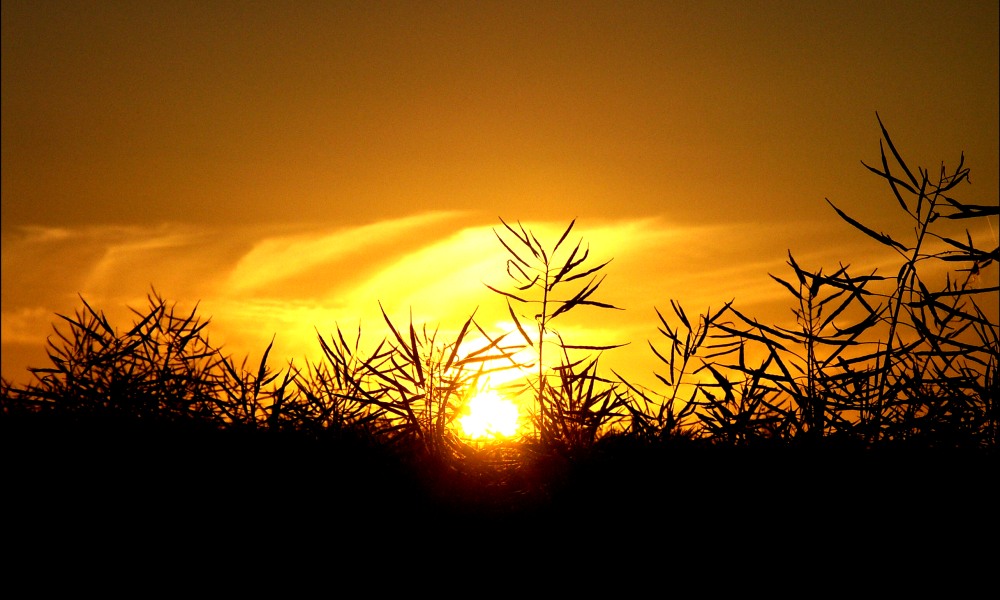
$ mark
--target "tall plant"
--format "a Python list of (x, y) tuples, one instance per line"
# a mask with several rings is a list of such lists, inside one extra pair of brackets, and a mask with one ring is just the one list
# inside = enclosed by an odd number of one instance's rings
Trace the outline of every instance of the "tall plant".
[[(505, 234), (514, 239), (508, 240), (495, 228), (494, 233), (507, 251), (506, 271), (514, 286), (514, 291), (505, 291), (487, 284), (489, 289), (505, 297), (509, 313), (522, 339), (537, 352), (537, 379), (533, 387), (538, 410), (537, 425), (541, 441), (546, 444), (565, 437), (572, 428), (571, 423), (581, 423), (581, 410), (593, 408), (595, 403), (583, 400), (575, 393), (562, 393), (572, 390), (579, 391), (581, 382), (594, 383), (594, 368), (586, 365), (583, 376), (570, 372), (574, 367), (568, 356), (567, 351), (604, 351), (625, 345), (568, 344), (553, 327), (554, 320), (576, 308), (588, 306), (604, 309), (619, 309), (614, 305), (591, 298), (605, 279), (599, 273), (611, 260), (592, 266), (588, 266), (589, 246), (584, 247), (581, 239), (568, 251), (560, 254), (560, 249), (569, 249), (563, 245), (577, 221), (572, 220), (553, 246), (547, 248), (534, 233), (520, 224), (515, 228), (501, 218)], [(557, 387), (549, 383), (550, 372), (553, 368), (547, 350), (551, 344), (557, 351), (556, 360), (566, 359), (558, 370), (561, 385)], [(597, 403), (603, 415), (613, 408), (611, 404)], [(515, 304), (522, 309), (527, 309), (527, 314), (514, 309)], [(593, 387), (585, 385), (584, 390), (594, 391)]]
[[(959, 184), (969, 182), (969, 169), (964, 166), (964, 152), (954, 170), (949, 173), (943, 164), (935, 180), (927, 169), (918, 167), (916, 176), (909, 168), (892, 141), (880, 117), (876, 114), (884, 141), (880, 143), (881, 168), (862, 163), (871, 172), (886, 180), (897, 203), (913, 226), (914, 237), (909, 246), (863, 225), (827, 200), (840, 217), (872, 239), (897, 252), (903, 260), (887, 300), (886, 311), (878, 314), (889, 330), (883, 344), (873, 355), (875, 380), (871, 390), (874, 397), (873, 421), (869, 439), (876, 441), (885, 435), (900, 437), (922, 429), (921, 421), (930, 414), (933, 422), (968, 423), (970, 416), (978, 426), (988, 420), (987, 435), (995, 444), (998, 340), (998, 316), (986, 313), (977, 299), (995, 297), (1000, 288), (973, 285), (974, 278), (984, 269), (1000, 259), (1000, 246), (984, 250), (975, 244), (967, 227), (963, 240), (945, 235), (940, 224), (957, 221), (970, 223), (1000, 215), (1000, 204), (980, 205), (961, 202), (950, 195)], [(920, 266), (938, 264), (966, 264), (956, 281), (948, 274), (942, 290), (932, 292)], [(885, 146), (891, 154), (896, 167), (891, 168)], [(903, 428), (888, 428), (898, 424), (902, 419)]]
[[(998, 287), (977, 285), (976, 277), (1000, 258), (1000, 248), (981, 249), (967, 228), (963, 237), (948, 234), (941, 223), (985, 219), (1000, 215), (1000, 206), (963, 203), (952, 196), (952, 190), (969, 179), (963, 156), (953, 171), (942, 170), (934, 180), (922, 167), (915, 176), (898, 151), (877, 114), (882, 133), (881, 168), (863, 165), (884, 180), (914, 229), (914, 240), (908, 244), (860, 223), (830, 202), (840, 218), (903, 258), (895, 277), (873, 273), (854, 277), (843, 264), (831, 274), (803, 269), (788, 252), (794, 280), (773, 277), (795, 297), (796, 327), (764, 325), (729, 305), (726, 310), (736, 323), (715, 322), (721, 353), (702, 363), (711, 373), (715, 383), (700, 383), (702, 420), (714, 437), (734, 441), (765, 437), (776, 431), (786, 438), (825, 439), (832, 435), (870, 446), (886, 441), (919, 441), (924, 444), (995, 446), (997, 431), (996, 403), (1000, 327), (994, 307)], [(948, 267), (943, 285), (935, 290), (928, 267)], [(763, 358), (756, 366), (747, 360), (751, 348), (763, 349)], [(992, 299), (993, 313), (982, 301)]]
[[(645, 440), (667, 440), (673, 438), (688, 438), (695, 433), (692, 422), (697, 413), (699, 392), (704, 393), (704, 388), (689, 381), (704, 365), (704, 360), (728, 351), (732, 344), (713, 347), (709, 336), (716, 328), (718, 320), (727, 312), (731, 302), (725, 304), (721, 310), (703, 313), (693, 325), (679, 302), (671, 299), (671, 305), (674, 315), (681, 321), (681, 326), (674, 326), (657, 307), (653, 307), (660, 323), (658, 330), (669, 344), (669, 351), (662, 351), (649, 341), (649, 347), (658, 360), (668, 369), (664, 373), (654, 372), (655, 378), (668, 387), (667, 394), (652, 399), (650, 390), (641, 389), (615, 372), (616, 376), (635, 394), (635, 401), (628, 404), (631, 415), (631, 433)], [(682, 396), (682, 392), (691, 392), (687, 397)], [(695, 365), (696, 358), (702, 361), (699, 365)]]
[[(721, 372), (739, 373), (743, 380), (750, 383), (752, 392), (745, 390), (742, 397), (752, 396), (760, 401), (754, 408), (762, 414), (755, 424), (769, 423), (783, 437), (815, 441), (831, 434), (851, 434), (855, 424), (847, 417), (860, 414), (859, 385), (864, 388), (869, 359), (857, 349), (873, 343), (871, 335), (883, 308), (869, 303), (872, 292), (866, 289), (866, 285), (883, 278), (875, 276), (853, 277), (842, 264), (833, 274), (824, 275), (822, 269), (812, 272), (800, 266), (789, 251), (788, 263), (796, 278), (789, 281), (774, 275), (770, 276), (790, 292), (796, 305), (792, 310), (796, 320), (796, 326), (764, 325), (730, 305), (728, 312), (736, 318), (736, 324), (723, 323), (718, 325), (722, 337), (739, 340), (738, 363), (715, 364), (713, 372), (717, 380), (722, 380)], [(757, 366), (750, 365), (745, 357), (751, 347), (761, 349), (763, 357)], [(756, 438), (771, 437), (770, 431), (765, 435), (754, 434)], [(708, 403), (713, 409), (722, 410), (716, 403)], [(860, 315), (855, 307), (864, 307)]]

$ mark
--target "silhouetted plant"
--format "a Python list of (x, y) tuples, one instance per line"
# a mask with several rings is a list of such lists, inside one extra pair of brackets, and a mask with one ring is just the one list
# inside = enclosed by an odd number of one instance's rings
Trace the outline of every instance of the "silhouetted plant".
[[(950, 175), (943, 165), (936, 182), (932, 182), (928, 171), (919, 167), (919, 181), (904, 162), (879, 118), (885, 143), (906, 179), (898, 178), (890, 169), (884, 146), (881, 147), (881, 170), (865, 164), (866, 168), (887, 181), (899, 205), (914, 223), (914, 241), (909, 248), (884, 234), (877, 233), (855, 221), (831, 203), (839, 215), (868, 236), (897, 251), (904, 260), (895, 279), (896, 288), (887, 301), (887, 322), (889, 330), (884, 347), (876, 355), (877, 384), (875, 402), (879, 411), (873, 436), (902, 435), (901, 431), (886, 431), (881, 419), (888, 416), (890, 424), (899, 420), (890, 418), (899, 411), (893, 400), (907, 398), (908, 409), (923, 404), (902, 421), (905, 428), (925, 429), (919, 423), (926, 415), (934, 414), (943, 424), (956, 415), (961, 423), (970, 409), (978, 416), (972, 421), (987, 425), (989, 412), (995, 415), (998, 317), (987, 317), (977, 302), (977, 297), (986, 294), (997, 295), (998, 287), (978, 288), (970, 285), (973, 276), (1000, 258), (1000, 247), (985, 251), (976, 247), (967, 228), (964, 243), (931, 229), (938, 219), (969, 221), (1000, 215), (1000, 205), (968, 205), (948, 196), (961, 182), (968, 182), (969, 170), (964, 167), (964, 153)], [(964, 263), (966, 276), (962, 282), (953, 281), (949, 273), (942, 291), (931, 292), (917, 267), (927, 262)], [(925, 250), (929, 238), (945, 243), (948, 249), (936, 252)], [(930, 384), (939, 393), (929, 397), (924, 395), (925, 384)], [(984, 432), (995, 444), (996, 425)]]
[[(881, 169), (864, 166), (887, 181), (896, 200), (914, 224), (915, 240), (909, 247), (856, 221), (831, 203), (839, 217), (904, 258), (895, 278), (876, 274), (854, 277), (843, 264), (830, 276), (800, 268), (789, 251), (789, 264), (795, 275), (794, 283), (771, 275), (795, 297), (797, 329), (764, 325), (728, 304), (724, 310), (737, 324), (713, 320), (719, 353), (701, 360), (715, 382), (698, 382), (699, 417), (712, 436), (732, 444), (777, 436), (789, 440), (818, 440), (830, 438), (868, 446), (890, 441), (952, 446), (996, 444), (998, 318), (987, 314), (975, 299), (983, 294), (997, 294), (997, 288), (977, 288), (970, 285), (973, 276), (997, 260), (1000, 249), (980, 250), (967, 231), (963, 242), (932, 230), (937, 219), (970, 220), (1000, 215), (1000, 207), (963, 204), (947, 194), (969, 176), (963, 158), (952, 174), (943, 170), (934, 184), (925, 169), (919, 169), (919, 181), (905, 164), (879, 118), (883, 136)], [(953, 281), (949, 273), (941, 291), (931, 292), (921, 267), (943, 262), (968, 264), (964, 281)], [(905, 180), (891, 172), (885, 145), (904, 174)], [(746, 363), (752, 347), (765, 357), (755, 367)], [(929, 238), (943, 243), (947, 250), (927, 251)], [(888, 294), (871, 289), (882, 283), (894, 284)], [(673, 335), (674, 348), (683, 347)]]
[(197, 318), (195, 308), (187, 315), (177, 313), (175, 305), (169, 305), (153, 291), (148, 297), (149, 307), (146, 313), (131, 309), (139, 318), (127, 332), (119, 334), (103, 313), (95, 310), (82, 297), (83, 307), (72, 317), (58, 315), (69, 327), (65, 331), (53, 326), (56, 339), (49, 337), (47, 350), (52, 366), (29, 369), (38, 381), (24, 390), (39, 409), (78, 413), (101, 413), (143, 419), (188, 419), (215, 420), (214, 397), (219, 385), (213, 373), (220, 359), (218, 351), (210, 345), (203, 332), (208, 323)]
[[(914, 238), (910, 247), (863, 225), (830, 203), (836, 212), (851, 225), (900, 255), (904, 261), (894, 279), (895, 287), (885, 300), (885, 310), (870, 309), (869, 314), (888, 327), (882, 342), (871, 355), (873, 383), (869, 387), (866, 439), (871, 443), (884, 439), (906, 440), (926, 429), (925, 418), (933, 414), (935, 423), (957, 422), (978, 431), (964, 441), (995, 443), (996, 429), (988, 415), (995, 412), (998, 323), (997, 315), (988, 318), (976, 300), (984, 294), (996, 295), (998, 288), (977, 288), (969, 285), (974, 274), (1000, 259), (1000, 247), (984, 251), (975, 245), (967, 228), (964, 242), (947, 236), (935, 229), (939, 219), (969, 221), (1000, 215), (1000, 206), (964, 204), (948, 194), (962, 182), (968, 182), (969, 171), (964, 166), (964, 153), (950, 175), (943, 165), (936, 181), (932, 181), (928, 170), (918, 167), (919, 179), (908, 168), (879, 118), (884, 144), (880, 144), (881, 169), (864, 164), (867, 169), (886, 180), (898, 204), (913, 224)], [(923, 265), (965, 263), (964, 280), (956, 283), (948, 273), (943, 289), (932, 292), (922, 270)], [(903, 174), (898, 177), (890, 168), (885, 145)], [(928, 249), (930, 239), (943, 243), (947, 250)], [(951, 444), (958, 441), (947, 435), (938, 443)], [(935, 392), (928, 395), (928, 386)]]
[[(728, 304), (715, 313), (700, 316), (697, 327), (693, 328), (681, 304), (671, 299), (671, 308), (683, 326), (683, 337), (681, 328), (672, 326), (658, 309), (654, 308), (660, 323), (659, 332), (668, 340), (670, 349), (665, 356), (652, 342), (648, 342), (651, 352), (668, 368), (665, 374), (654, 372), (654, 376), (669, 389), (666, 395), (659, 395), (651, 390), (641, 389), (630, 382), (619, 373), (612, 371), (634, 394), (627, 406), (631, 416), (629, 427), (631, 434), (647, 440), (663, 440), (673, 438), (688, 438), (695, 435), (694, 422), (696, 415), (698, 387), (687, 380), (697, 374), (698, 369), (693, 369), (692, 361), (706, 348), (708, 353), (701, 354), (701, 358), (711, 358), (719, 350), (706, 346), (706, 340), (717, 320), (724, 314)], [(681, 396), (682, 390), (691, 392), (686, 399)]]
[[(306, 385), (300, 385), (312, 404), (324, 407), (324, 414), (342, 414), (342, 407), (352, 407), (351, 423), (370, 422), (376, 434), (391, 444), (401, 444), (435, 459), (454, 454), (460, 443), (451, 426), (472, 393), (480, 388), (481, 379), (493, 372), (511, 367), (506, 365), (518, 348), (505, 348), (501, 339), (490, 339), (474, 319), (474, 313), (464, 322), (454, 340), (439, 339), (440, 329), (417, 328), (411, 321), (405, 333), (395, 326), (383, 309), (383, 318), (392, 335), (391, 341), (383, 339), (371, 355), (362, 361), (357, 357), (358, 343), (352, 348), (344, 341), (341, 331), (329, 343), (320, 338), (326, 360), (325, 366), (313, 368), (312, 373), (319, 376), (326, 398), (321, 398)], [(466, 343), (476, 330), (488, 341), (468, 352)]]
[[(495, 234), (510, 256), (506, 262), (506, 271), (515, 286), (515, 292), (509, 292), (487, 285), (489, 289), (505, 297), (511, 318), (524, 341), (537, 352), (537, 380), (525, 382), (533, 388), (538, 409), (536, 424), (543, 446), (551, 443), (561, 435), (570, 435), (569, 422), (581, 423), (586, 419), (579, 411), (580, 406), (597, 406), (593, 398), (583, 402), (573, 393), (565, 394), (553, 388), (548, 381), (551, 366), (546, 360), (546, 349), (551, 343), (561, 350), (563, 363), (559, 369), (563, 375), (562, 382), (575, 386), (593, 376), (597, 365), (584, 367), (584, 373), (573, 373), (572, 368), (581, 363), (571, 362), (566, 352), (570, 350), (605, 351), (625, 344), (602, 345), (567, 344), (552, 327), (555, 318), (583, 305), (612, 310), (619, 308), (590, 298), (605, 279), (596, 275), (610, 260), (593, 267), (585, 265), (589, 255), (589, 247), (583, 247), (581, 238), (564, 259), (557, 259), (558, 251), (575, 225), (575, 218), (548, 251), (534, 234), (519, 224), (517, 230), (501, 218), (505, 230), (516, 239), (520, 253), (495, 229)], [(590, 276), (581, 287), (564, 295), (559, 294), (573, 282)], [(526, 308), (535, 307), (530, 315), (515, 312), (511, 300)], [(593, 394), (594, 388), (588, 385), (582, 388)], [(550, 341), (554, 335), (557, 341)]]
[(300, 428), (309, 428), (318, 434), (330, 431), (358, 430), (377, 438), (386, 411), (369, 394), (367, 381), (372, 363), (376, 370), (386, 357), (382, 352), (384, 341), (367, 359), (361, 356), (361, 330), (359, 326), (353, 343), (349, 343), (339, 325), (328, 341), (316, 332), (325, 361), (315, 363), (307, 362), (307, 372), (295, 380), (303, 400), (294, 406), (294, 417)]
[(561, 444), (567, 450), (589, 448), (602, 435), (627, 428), (631, 397), (619, 388), (619, 384), (599, 375), (597, 358), (572, 360), (559, 334), (559, 346), (563, 352), (560, 364), (552, 368), (557, 384), (548, 383), (545, 388), (546, 402), (557, 409), (551, 411), (551, 426), (554, 432), (551, 441)]
[[(264, 429), (275, 430), (282, 429), (285, 425), (283, 410), (288, 411), (289, 416), (295, 413), (295, 409), (289, 410), (289, 405), (295, 403), (295, 389), (290, 386), (297, 378), (297, 372), (291, 364), (287, 370), (273, 371), (267, 361), (273, 345), (273, 338), (266, 348), (255, 371), (250, 371), (247, 367), (247, 360), (245, 356), (238, 369), (230, 356), (221, 356), (218, 364), (221, 368), (216, 379), (219, 390), (216, 401), (216, 408), (225, 422), (239, 425), (252, 429)], [(292, 401), (288, 402), (291, 394)], [(274, 385), (280, 379), (280, 383)]]
[[(720, 337), (739, 340), (738, 363), (719, 363), (711, 367), (716, 380), (724, 383), (727, 373), (736, 373), (748, 387), (741, 395), (741, 404), (735, 411), (712, 400), (707, 404), (714, 412), (731, 412), (743, 419), (748, 406), (761, 415), (752, 425), (755, 430), (766, 423), (770, 429), (764, 437), (771, 438), (776, 434), (785, 439), (820, 439), (827, 435), (849, 433), (851, 421), (842, 419), (844, 411), (856, 410), (853, 400), (857, 391), (850, 385), (858, 380), (854, 369), (858, 363), (866, 364), (865, 356), (851, 356), (851, 350), (862, 343), (858, 338), (876, 324), (876, 316), (866, 315), (846, 326), (835, 322), (855, 301), (867, 307), (865, 286), (872, 278), (851, 278), (843, 265), (831, 276), (806, 271), (800, 267), (789, 252), (789, 263), (796, 276), (796, 285), (775, 276), (771, 276), (792, 294), (798, 306), (792, 309), (798, 328), (764, 325), (729, 305), (728, 311), (741, 325), (719, 324)], [(764, 358), (756, 368), (748, 365), (745, 357), (751, 346), (763, 347)], [(724, 356), (731, 357), (734, 352), (727, 352)]]

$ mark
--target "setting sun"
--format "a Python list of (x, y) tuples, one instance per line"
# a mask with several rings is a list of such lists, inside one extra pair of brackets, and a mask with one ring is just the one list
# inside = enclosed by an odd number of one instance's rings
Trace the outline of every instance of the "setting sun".
[(478, 440), (511, 437), (518, 431), (518, 408), (514, 403), (501, 397), (495, 390), (484, 390), (471, 398), (467, 406), (468, 414), (464, 415), (458, 419), (461, 428), (465, 435)]

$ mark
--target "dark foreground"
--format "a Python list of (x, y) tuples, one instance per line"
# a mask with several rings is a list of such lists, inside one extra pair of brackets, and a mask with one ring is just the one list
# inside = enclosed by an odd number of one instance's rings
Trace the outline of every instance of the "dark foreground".
[(578, 556), (584, 562), (609, 554), (631, 560), (695, 551), (727, 560), (763, 553), (795, 562), (817, 552), (847, 552), (853, 560), (887, 551), (944, 554), (952, 558), (997, 541), (996, 453), (901, 449), (879, 451), (775, 449), (765, 450), (710, 449), (681, 444), (654, 448), (630, 443), (605, 444), (575, 455), (530, 456), (505, 464), (471, 460), (461, 465), (408, 460), (357, 438), (312, 442), (292, 436), (74, 422), (45, 419), (0, 417), (4, 466), (2, 487), (7, 547), (45, 561), (78, 561), (103, 556), (118, 565), (163, 565), (162, 559), (215, 564), (223, 557), (271, 565), (328, 556), (380, 557), (410, 563), (428, 560), (472, 561), (474, 557)]

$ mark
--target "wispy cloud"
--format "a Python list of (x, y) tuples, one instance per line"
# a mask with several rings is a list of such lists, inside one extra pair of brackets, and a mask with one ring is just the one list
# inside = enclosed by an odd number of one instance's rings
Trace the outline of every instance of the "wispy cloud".
[(428, 228), (452, 221), (463, 214), (459, 212), (432, 212), (389, 221), (383, 221), (355, 227), (303, 232), (287, 235), (271, 236), (255, 241), (251, 250), (242, 256), (236, 264), (223, 287), (234, 293), (268, 293), (266, 288), (280, 284), (285, 280), (323, 268), (338, 274), (357, 269), (381, 255), (391, 255), (407, 251), (426, 238)]

